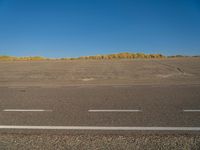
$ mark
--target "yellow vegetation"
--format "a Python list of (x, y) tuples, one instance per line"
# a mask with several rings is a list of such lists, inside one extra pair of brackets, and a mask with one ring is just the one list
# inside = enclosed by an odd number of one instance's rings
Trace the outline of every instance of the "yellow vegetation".
[(143, 58), (165, 58), (165, 56), (160, 54), (152, 54), (136, 53), (120, 53), (116, 54), (103, 55), (89, 56), (84, 56), (77, 58), (80, 59), (92, 59), (96, 60), (105, 59), (128, 59)]
[(165, 56), (161, 54), (152, 54), (136, 53), (120, 53), (116, 54), (101, 55), (91, 56), (83, 56), (76, 58), (68, 58), (52, 59), (38, 56), (30, 57), (21, 57), (5, 56), (0, 56), (0, 60), (6, 60), (13, 61), (11, 60), (15, 61), (13, 60), (22, 61), (30, 61), (47, 60), (73, 60), (82, 59), (86, 60), (90, 59), (95, 60), (114, 59), (133, 59), (140, 58), (144, 59), (161, 58), (165, 58)]

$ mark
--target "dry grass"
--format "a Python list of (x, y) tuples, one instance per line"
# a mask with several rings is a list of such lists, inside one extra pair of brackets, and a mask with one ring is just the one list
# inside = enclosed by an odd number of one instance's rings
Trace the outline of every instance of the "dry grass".
[[(6, 61), (32, 61), (49, 60), (105, 60), (122, 59), (151, 59), (168, 58), (174, 58), (187, 57), (191, 57), (189, 56), (178, 55), (170, 56), (165, 56), (161, 54), (153, 54), (135, 53), (130, 53), (127, 52), (123, 53), (111, 54), (103, 55), (87, 56), (83, 56), (75, 58), (69, 58), (65, 57), (63, 58), (59, 58), (53, 59), (55, 58), (47, 58), (39, 56), (32, 56), (24, 57), (6, 56), (0, 56), (0, 62), (1, 60)], [(200, 57), (200, 56), (196, 55), (198, 56), (191, 56), (194, 57)]]
[(128, 59), (145, 58), (164, 58), (166, 57), (160, 54), (152, 54), (136, 53), (119, 53), (117, 54), (100, 55), (92, 56), (83, 56), (76, 58), (66, 58), (52, 59), (39, 56), (27, 57), (22, 57), (6, 56), (0, 56), (0, 60), (15, 61), (15, 60), (20, 61), (27, 61), (34, 60), (32, 61), (43, 60), (73, 60), (82, 59), (86, 60), (88, 59), (97, 60), (114, 59)]

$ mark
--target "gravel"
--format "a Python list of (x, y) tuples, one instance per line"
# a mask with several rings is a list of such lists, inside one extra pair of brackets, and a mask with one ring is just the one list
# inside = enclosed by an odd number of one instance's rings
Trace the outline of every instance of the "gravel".
[(123, 150), (121, 149), (130, 150), (134, 149), (137, 150), (153, 150), (157, 149), (162, 150), (162, 149), (173, 150), (196, 150), (200, 149), (200, 135), (134, 135), (130, 136), (116, 135), (63, 135), (41, 134), (36, 135), (20, 134), (0, 134), (0, 150), (29, 150), (27, 149), (41, 150), (45, 149), (52, 150), (74, 150), (78, 149), (85, 150), (104, 150), (102, 149), (111, 150)]

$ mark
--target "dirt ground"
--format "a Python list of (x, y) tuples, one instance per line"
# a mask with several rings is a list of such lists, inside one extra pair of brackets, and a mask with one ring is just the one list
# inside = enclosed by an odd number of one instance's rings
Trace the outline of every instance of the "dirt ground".
[(169, 58), (167, 59), (158, 59), (146, 60), (142, 59), (130, 60), (78, 60), (56, 61), (0, 61), (0, 86), (57, 86), (80, 85), (94, 84), (98, 85), (123, 84), (200, 84), (200, 58)]

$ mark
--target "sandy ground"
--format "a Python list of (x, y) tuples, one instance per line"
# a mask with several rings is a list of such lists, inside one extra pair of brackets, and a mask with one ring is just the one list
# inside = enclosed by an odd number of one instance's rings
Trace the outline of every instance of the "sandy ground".
[(84, 60), (62, 61), (29, 61), (31, 62), (23, 61), (0, 61), (0, 86), (64, 86), (80, 84), (107, 84), (163, 84), (200, 84), (200, 58), (179, 58), (177, 59), (168, 59), (140, 60), (142, 59), (134, 60)]

